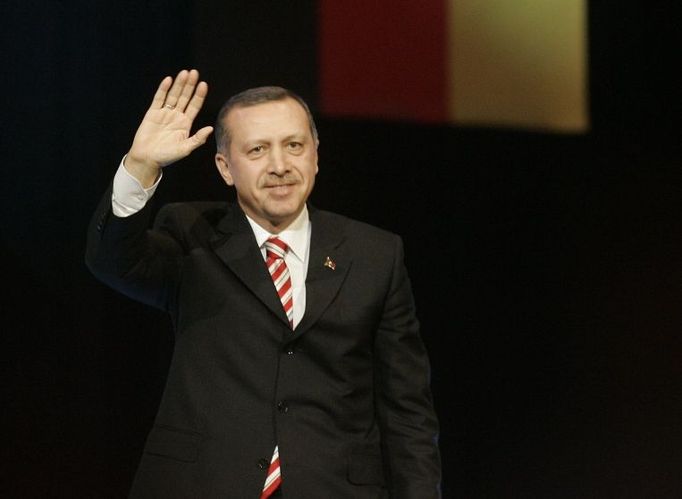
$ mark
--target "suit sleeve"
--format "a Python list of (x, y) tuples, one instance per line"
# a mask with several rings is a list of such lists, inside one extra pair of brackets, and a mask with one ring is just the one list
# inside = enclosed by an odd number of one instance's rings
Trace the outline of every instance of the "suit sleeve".
[(440, 487), (441, 473), (440, 455), (438, 448), (438, 422), (434, 410), (430, 388), (430, 366), (425, 348), (419, 334), (419, 327), (410, 283), (404, 263), (402, 240), (396, 238), (395, 256), (390, 288), (386, 297), (382, 318), (375, 342), (377, 368), (377, 411), (382, 432), (382, 447), (392, 499), (429, 499), (441, 497)]
[(172, 307), (179, 273), (179, 262), (182, 252), (180, 244), (168, 231), (150, 229), (152, 213), (150, 203), (133, 215), (124, 218), (115, 216), (111, 210), (111, 186), (101, 200), (91, 220), (88, 231), (85, 263), (98, 279), (120, 292), (136, 300), (167, 311)]

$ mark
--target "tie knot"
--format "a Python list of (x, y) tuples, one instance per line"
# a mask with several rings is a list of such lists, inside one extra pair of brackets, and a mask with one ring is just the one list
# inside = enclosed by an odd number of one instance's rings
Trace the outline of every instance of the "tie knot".
[(277, 237), (272, 237), (265, 241), (264, 245), (266, 249), (266, 257), (279, 258), (284, 258), (284, 257), (288, 250), (288, 245), (281, 240)]

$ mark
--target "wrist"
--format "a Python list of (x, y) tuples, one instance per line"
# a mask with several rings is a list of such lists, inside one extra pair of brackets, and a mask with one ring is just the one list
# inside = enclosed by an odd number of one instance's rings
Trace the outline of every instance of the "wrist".
[(123, 164), (124, 168), (146, 189), (152, 186), (158, 179), (161, 169), (158, 165), (151, 164), (137, 158), (129, 152), (124, 159)]

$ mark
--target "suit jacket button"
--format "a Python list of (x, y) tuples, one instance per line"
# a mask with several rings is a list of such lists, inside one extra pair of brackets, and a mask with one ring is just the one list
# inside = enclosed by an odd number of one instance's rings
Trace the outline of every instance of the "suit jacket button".
[(285, 414), (288, 412), (289, 408), (288, 409), (288, 405), (285, 401), (281, 401), (277, 403), (277, 409), (280, 413)]
[(257, 465), (259, 469), (263, 470), (268, 468), (269, 466), (269, 462), (267, 459), (263, 458), (262, 458), (257, 461)]
[(103, 213), (98, 219), (96, 227), (97, 231), (100, 232), (103, 230), (106, 219), (106, 213)]

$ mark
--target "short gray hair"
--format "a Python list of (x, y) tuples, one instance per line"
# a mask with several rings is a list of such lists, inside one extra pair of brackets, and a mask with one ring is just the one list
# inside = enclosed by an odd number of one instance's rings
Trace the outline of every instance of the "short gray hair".
[(248, 107), (274, 101), (280, 101), (290, 97), (301, 105), (307, 114), (311, 133), (316, 143), (318, 139), (318, 134), (314, 119), (308, 106), (302, 98), (290, 90), (282, 87), (274, 86), (264, 86), (245, 90), (233, 96), (223, 105), (218, 114), (215, 126), (215, 139), (218, 152), (225, 152), (229, 151), (231, 137), (225, 119), (232, 109), (240, 107)]

